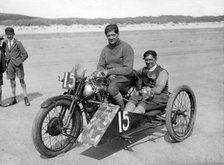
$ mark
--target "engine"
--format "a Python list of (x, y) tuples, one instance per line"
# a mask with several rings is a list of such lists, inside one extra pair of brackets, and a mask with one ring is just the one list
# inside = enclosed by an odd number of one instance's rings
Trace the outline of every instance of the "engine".
[(103, 76), (97, 73), (100, 73), (98, 72), (96, 73), (94, 73), (86, 79), (86, 83), (83, 91), (83, 95), (86, 97), (90, 97), (92, 95), (101, 91), (106, 91), (106, 89), (107, 79)]
[(99, 107), (102, 100), (101, 95), (103, 93), (101, 93), (99, 88), (93, 84), (91, 84), (87, 83), (84, 88), (83, 91), (83, 95), (85, 98), (84, 104), (83, 104), (85, 109), (88, 111), (90, 116), (91, 116), (96, 112)]
[(85, 97), (89, 97), (94, 94), (95, 91), (93, 86), (92, 85), (87, 83), (84, 88), (83, 90), (83, 94)]
[(86, 83), (86, 84), (83, 90), (83, 96), (88, 97), (92, 96), (94, 94), (99, 93), (97, 92), (107, 91), (107, 89), (105, 85), (98, 84), (94, 84)]
[(89, 115), (93, 115), (97, 110), (101, 104), (103, 102), (104, 102), (107, 96), (107, 85), (106, 78), (98, 75), (99, 74), (94, 73), (86, 79), (84, 88), (83, 89), (84, 103), (84, 107), (89, 113)]

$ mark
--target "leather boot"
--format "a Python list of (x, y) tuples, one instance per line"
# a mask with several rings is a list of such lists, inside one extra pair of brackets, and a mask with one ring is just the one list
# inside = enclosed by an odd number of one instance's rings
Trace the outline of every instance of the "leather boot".
[(121, 110), (124, 110), (124, 106), (123, 97), (119, 92), (117, 95), (113, 96), (114, 99), (116, 104), (118, 104), (120, 106)]
[(27, 97), (24, 97), (24, 102), (26, 106), (30, 106), (30, 103)]

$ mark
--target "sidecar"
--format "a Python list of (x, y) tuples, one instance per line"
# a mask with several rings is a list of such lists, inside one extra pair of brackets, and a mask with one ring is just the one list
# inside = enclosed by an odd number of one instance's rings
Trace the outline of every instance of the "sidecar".
[(181, 85), (183, 86), (178, 87), (170, 94), (169, 99), (167, 104), (156, 104), (154, 108), (146, 112), (146, 114), (139, 114), (123, 111), (121, 111), (117, 105), (109, 104), (102, 104), (86, 127), (81, 133), (78, 138), (78, 141), (85, 144), (89, 144), (95, 146), (95, 147), (115, 137), (120, 137), (125, 140), (130, 141), (132, 135), (146, 129), (155, 128), (159, 126), (166, 125), (167, 131), (169, 136), (176, 142), (181, 142), (192, 134), (194, 124), (196, 115), (196, 101), (194, 93), (190, 87), (186, 85)]

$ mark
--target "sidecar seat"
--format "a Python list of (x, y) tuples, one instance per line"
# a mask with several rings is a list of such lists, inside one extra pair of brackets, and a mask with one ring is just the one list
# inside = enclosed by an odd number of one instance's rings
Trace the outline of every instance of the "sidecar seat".
[(152, 109), (146, 110), (146, 113), (145, 114), (150, 116), (154, 116), (160, 114), (161, 113), (165, 113), (166, 105), (155, 105), (155, 107), (150, 108)]
[[(166, 108), (167, 104), (168, 103), (156, 103), (153, 105), (152, 103), (151, 107), (152, 106), (150, 109), (146, 110), (146, 114), (152, 116), (153, 116), (157, 115), (161, 113), (165, 113)], [(168, 95), (170, 96), (171, 92), (170, 94), (170, 91)]]

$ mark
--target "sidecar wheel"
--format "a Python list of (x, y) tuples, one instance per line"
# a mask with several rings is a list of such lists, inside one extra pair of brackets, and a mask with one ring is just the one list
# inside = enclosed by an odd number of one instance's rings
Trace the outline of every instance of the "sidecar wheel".
[(166, 125), (168, 132), (168, 133), (173, 140), (177, 142), (181, 142), (182, 141), (191, 135), (193, 131), (193, 128), (196, 116), (196, 101), (194, 93), (191, 89), (191, 88), (185, 85), (184, 85), (175, 89), (169, 98), (166, 110)]
[(65, 99), (61, 99), (50, 105), (49, 107), (40, 109), (35, 118), (32, 129), (32, 134), (33, 142), (36, 148), (41, 155), (48, 157), (53, 157), (58, 155), (69, 150), (71, 146), (72, 146), (79, 135), (81, 129), (81, 125), (80, 112), (77, 110), (74, 111), (72, 118), (66, 129), (65, 126), (65, 121), (69, 113), (69, 108), (71, 104), (71, 101)]

